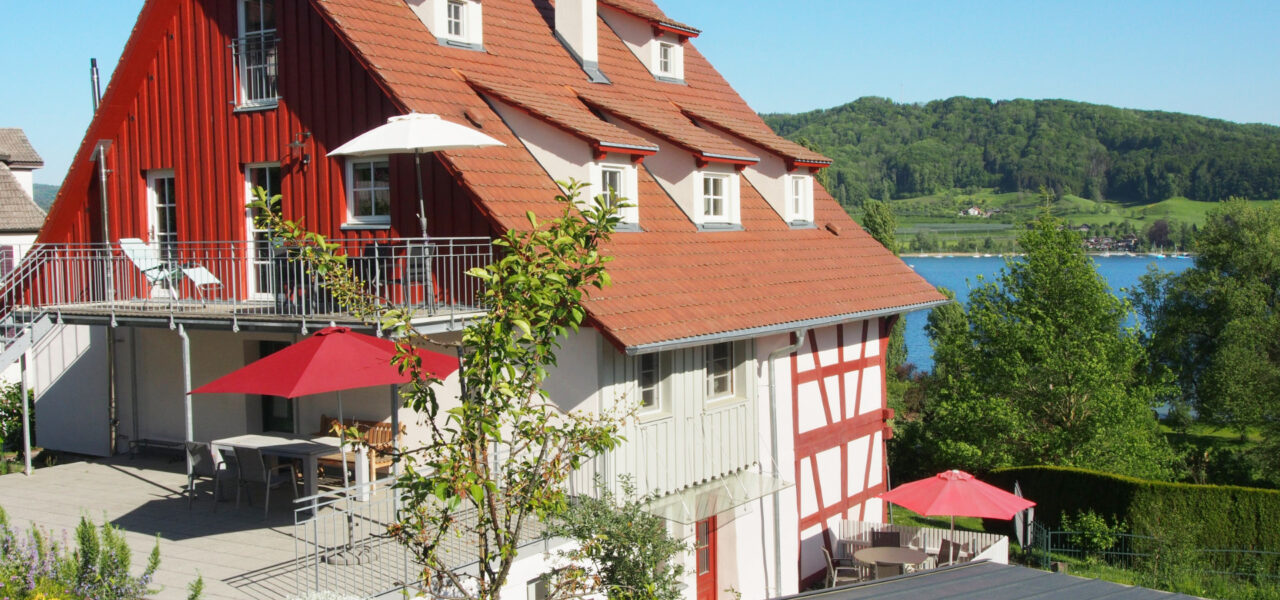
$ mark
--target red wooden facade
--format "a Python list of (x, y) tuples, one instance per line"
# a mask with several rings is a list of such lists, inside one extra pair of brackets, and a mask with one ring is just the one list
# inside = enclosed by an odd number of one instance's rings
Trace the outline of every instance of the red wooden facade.
[[(392, 209), (390, 230), (342, 231), (346, 208), (343, 160), (324, 156), (331, 149), (405, 111), (384, 90), (308, 0), (277, 0), (279, 102), (275, 107), (236, 111), (234, 62), (230, 46), (238, 32), (237, 2), (222, 0), (148, 1), (38, 241), (47, 242), (101, 241), (97, 163), (93, 152), (98, 139), (111, 141), (106, 163), (111, 238), (147, 237), (147, 171), (157, 169), (174, 170), (179, 241), (245, 240), (245, 165), (279, 162), (285, 218), (302, 220), (307, 228), (334, 237), (418, 237), (413, 161), (410, 156), (392, 156)], [(424, 156), (422, 170), (430, 232), (434, 236), (490, 236), (493, 229), (446, 167), (432, 156)]]

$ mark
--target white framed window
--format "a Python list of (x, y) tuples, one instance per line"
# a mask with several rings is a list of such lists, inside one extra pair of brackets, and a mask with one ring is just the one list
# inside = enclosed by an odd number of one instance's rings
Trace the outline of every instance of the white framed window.
[(446, 16), (447, 34), (451, 37), (462, 39), (466, 39), (465, 24), (466, 7), (461, 0), (448, 0), (446, 7)]
[(278, 101), (278, 56), (275, 0), (239, 0), (238, 5), (238, 37), (231, 46), (234, 57), (236, 88), (236, 106), (249, 108), (275, 106)]
[(813, 222), (813, 186), (812, 177), (805, 175), (789, 175), (787, 205), (787, 220), (794, 222)]
[(640, 414), (656, 413), (664, 410), (661, 386), (662, 379), (661, 356), (657, 353), (639, 355), (636, 360), (637, 387), (640, 404), (639, 410)]
[(703, 174), (702, 179), (701, 208), (704, 221), (728, 221), (729, 217), (728, 212), (729, 199), (728, 194), (728, 176), (717, 174)]
[(162, 257), (166, 260), (176, 260), (178, 239), (176, 209), (177, 202), (176, 189), (176, 179), (173, 169), (147, 171), (147, 195), (150, 243), (158, 245)]
[(650, 68), (654, 75), (660, 79), (683, 80), (683, 45), (666, 40), (670, 38), (659, 37), (654, 39)]
[(706, 396), (708, 400), (717, 400), (735, 395), (734, 358), (734, 344), (730, 342), (725, 342), (705, 346)]
[(391, 187), (389, 161), (387, 157), (367, 157), (347, 160), (347, 202), (349, 223), (376, 225), (388, 225), (390, 221)]
[(638, 194), (638, 175), (636, 166), (629, 163), (598, 163), (594, 171), (594, 179), (595, 193), (604, 197), (612, 206), (620, 202), (625, 203), (619, 211), (622, 224), (634, 226), (639, 225)]

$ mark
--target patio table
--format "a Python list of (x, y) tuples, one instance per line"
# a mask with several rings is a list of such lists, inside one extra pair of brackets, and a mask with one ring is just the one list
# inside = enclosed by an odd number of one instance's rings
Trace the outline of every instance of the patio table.
[[(212, 445), (219, 450), (239, 448), (257, 449), (264, 455), (286, 458), (297, 458), (303, 461), (304, 497), (314, 496), (317, 492), (318, 457), (331, 454), (340, 449), (341, 442), (337, 436), (326, 436), (310, 438), (293, 436), (286, 434), (247, 434), (212, 441)], [(357, 453), (364, 448), (350, 450)]]
[(924, 551), (903, 547), (889, 547), (871, 547), (858, 550), (854, 553), (854, 558), (864, 563), (885, 566), (897, 567), (900, 574), (902, 565), (911, 565), (923, 563), (928, 558), (928, 554)]

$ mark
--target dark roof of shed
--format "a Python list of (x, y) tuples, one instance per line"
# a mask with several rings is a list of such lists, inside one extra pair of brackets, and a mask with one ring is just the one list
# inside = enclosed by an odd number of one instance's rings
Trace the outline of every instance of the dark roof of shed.
[(13, 165), (37, 168), (43, 166), (43, 160), (31, 145), (24, 131), (20, 128), (0, 128), (0, 157), (3, 157), (3, 161)]
[(34, 233), (40, 229), (45, 219), (45, 212), (34, 203), (6, 165), (0, 161), (0, 233)]
[(863, 583), (789, 596), (782, 600), (857, 600), (874, 598), (878, 600), (911, 600), (922, 598), (933, 600), (1078, 600), (1096, 599), (1117, 600), (1193, 600), (1190, 596), (1016, 566), (980, 561)]

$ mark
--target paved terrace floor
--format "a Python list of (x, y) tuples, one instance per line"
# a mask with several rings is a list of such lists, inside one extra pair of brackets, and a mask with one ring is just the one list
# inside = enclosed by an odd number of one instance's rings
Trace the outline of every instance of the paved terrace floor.
[(162, 561), (155, 580), (158, 598), (185, 598), (187, 584), (201, 574), (205, 583), (204, 599), (274, 599), (294, 597), (299, 569), (296, 565), (292, 497), (286, 488), (273, 491), (270, 519), (262, 520), (261, 487), (254, 487), (255, 505), (235, 507), (233, 482), (226, 497), (233, 499), (219, 503), (215, 513), (212, 508), (210, 484), (206, 482), (190, 511), (181, 490), (185, 482), (185, 463), (164, 457), (122, 457), (65, 464), (36, 470), (31, 477), (15, 474), (0, 477), (0, 502), (16, 531), (35, 524), (61, 539), (63, 529), (71, 540), (82, 515), (100, 524), (105, 520), (124, 530), (133, 553), (134, 573), (140, 573), (158, 535)]

